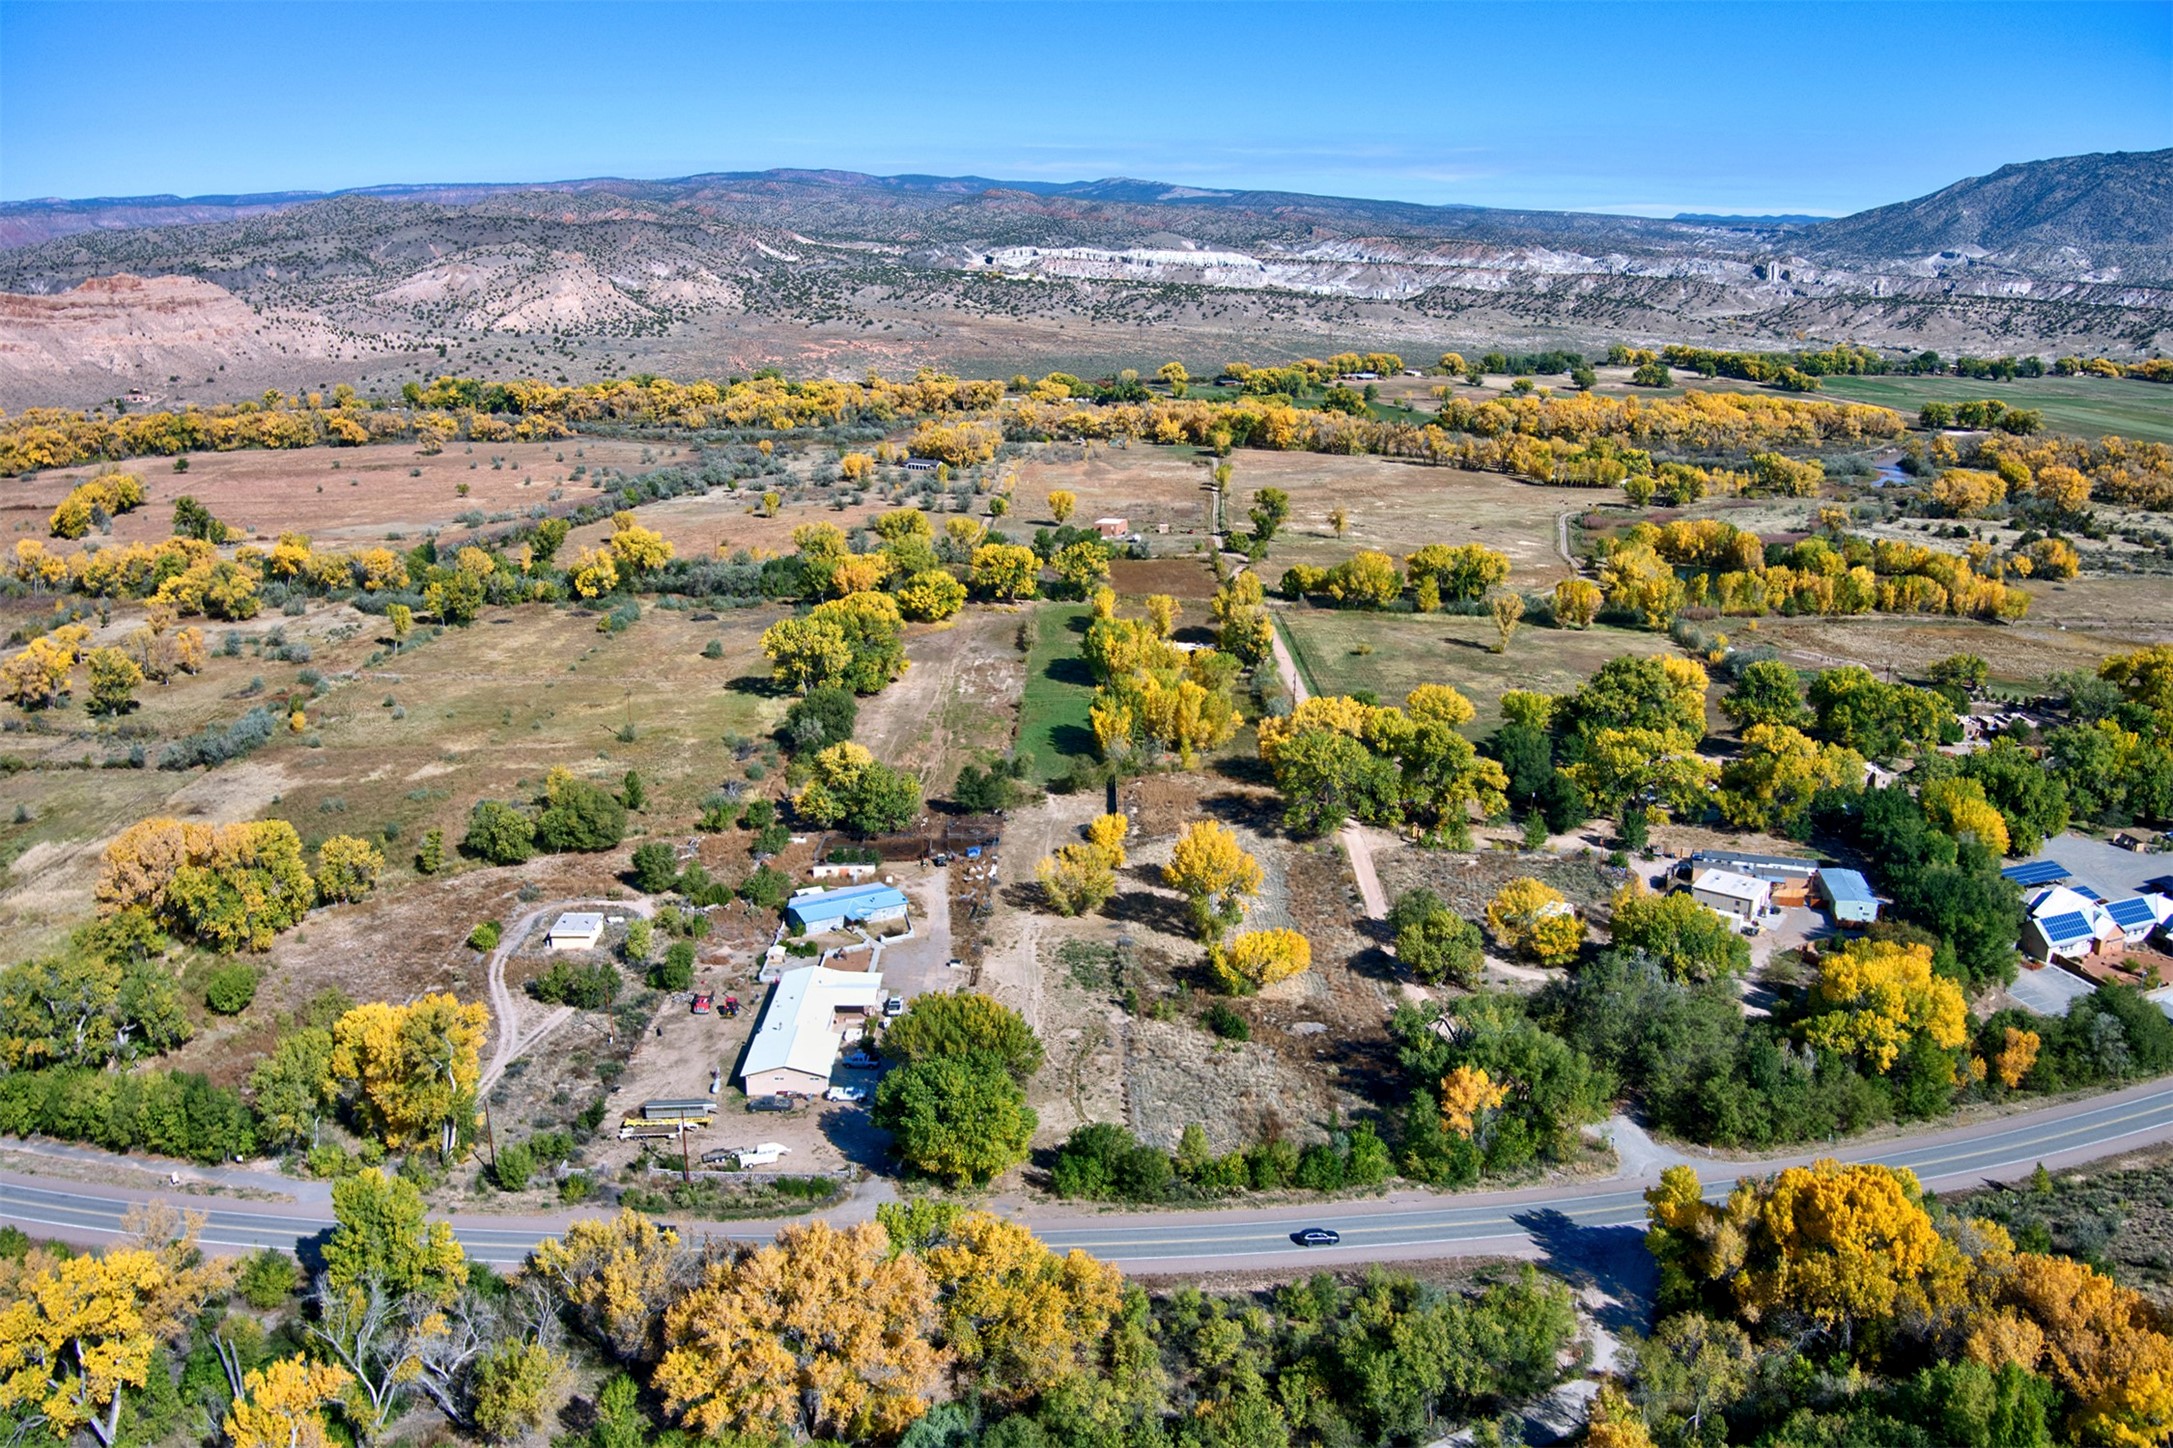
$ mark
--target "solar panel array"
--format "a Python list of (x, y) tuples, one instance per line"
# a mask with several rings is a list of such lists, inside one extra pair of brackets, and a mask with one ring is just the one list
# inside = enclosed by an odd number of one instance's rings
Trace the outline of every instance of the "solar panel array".
[(2139, 898), (2130, 898), (2112, 902), (2106, 908), (2111, 918), (2125, 929), (2132, 929), (2147, 924), (2154, 924), (2156, 919), (2155, 913), (2148, 902)]
[(2068, 878), (2070, 873), (2067, 868), (2052, 860), (2038, 860), (2005, 867), (2000, 872), (2003, 877), (2019, 885), (2027, 887), (2054, 883)]
[(2063, 943), (2091, 937), (2092, 931), (2086, 918), (2081, 912), (2070, 912), (2041, 920), (2039, 924), (2049, 942)]

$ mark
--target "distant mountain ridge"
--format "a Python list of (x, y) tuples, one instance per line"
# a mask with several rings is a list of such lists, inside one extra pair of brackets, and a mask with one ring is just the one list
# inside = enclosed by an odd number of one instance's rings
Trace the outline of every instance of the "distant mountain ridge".
[[(648, 180), (386, 185), (339, 192), (0, 202), (0, 291), (21, 299), (0, 323), (0, 407), (62, 393), (113, 396), (115, 378), (186, 386), (223, 366), (283, 386), (288, 372), (356, 380), (423, 369), (592, 375), (613, 369), (720, 375), (772, 364), (843, 373), (921, 365), (1112, 367), (1180, 355), (1196, 361), (1312, 352), (1363, 341), (1417, 353), (1479, 343), (1592, 346), (1622, 340), (1789, 346), (1820, 338), (1939, 350), (2146, 352), (2173, 342), (2173, 149), (2027, 162), (1852, 217), (1642, 217), (1400, 202), (1188, 186), (1131, 178), (1052, 183), (789, 168)], [(105, 286), (120, 277), (185, 282), (186, 287)]]

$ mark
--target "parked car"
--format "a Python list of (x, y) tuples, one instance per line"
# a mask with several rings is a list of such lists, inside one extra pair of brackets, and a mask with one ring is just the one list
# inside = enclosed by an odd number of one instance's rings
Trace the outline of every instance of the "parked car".
[(887, 1019), (899, 1016), (905, 1010), (905, 1002), (903, 998), (898, 996), (891, 996), (884, 1002), (883, 1014)]
[(842, 1065), (854, 1069), (874, 1069), (880, 1065), (880, 1059), (865, 1050), (857, 1050), (842, 1056)]
[(847, 1085), (834, 1085), (825, 1092), (825, 1099), (834, 1102), (856, 1103), (864, 1101), (868, 1095), (867, 1088)]
[(704, 991), (695, 993), (692, 1000), (691, 1013), (696, 1015), (711, 1014), (713, 1007), (713, 993)]
[(796, 1104), (791, 1097), (783, 1095), (754, 1096), (748, 1100), (747, 1109), (752, 1112), (789, 1112), (795, 1109)]
[(1291, 1234), (1292, 1242), (1302, 1246), (1333, 1246), (1340, 1243), (1340, 1234), (1337, 1230), (1321, 1227), (1310, 1227)]

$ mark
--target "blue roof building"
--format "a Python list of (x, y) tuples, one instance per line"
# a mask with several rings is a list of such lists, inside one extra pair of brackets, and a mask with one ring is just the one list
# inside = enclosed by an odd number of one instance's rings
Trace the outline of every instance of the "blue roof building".
[(902, 891), (892, 885), (872, 883), (831, 890), (809, 890), (793, 897), (784, 907), (788, 923), (804, 931), (816, 932), (835, 929), (852, 924), (876, 923), (907, 918), (909, 901)]
[(1849, 869), (1828, 867), (1819, 869), (1817, 880), (1819, 892), (1826, 901), (1835, 921), (1846, 924), (1870, 924), (1878, 920), (1879, 902), (1862, 873)]

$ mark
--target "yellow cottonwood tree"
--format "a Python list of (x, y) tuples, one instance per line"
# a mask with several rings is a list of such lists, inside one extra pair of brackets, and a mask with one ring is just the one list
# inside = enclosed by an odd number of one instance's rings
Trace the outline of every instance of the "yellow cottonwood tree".
[(353, 1380), (352, 1374), (337, 1365), (288, 1357), (248, 1374), (243, 1380), (241, 1396), (235, 1399), (222, 1425), (232, 1448), (332, 1448), (333, 1443), (319, 1410), (337, 1399)]
[(678, 1233), (629, 1208), (612, 1219), (583, 1219), (571, 1223), (562, 1237), (543, 1241), (529, 1254), (528, 1269), (550, 1281), (592, 1335), (623, 1361), (652, 1361), (661, 1350), (662, 1314), (692, 1260), (681, 1251)]
[(1310, 967), (1310, 942), (1296, 930), (1278, 928), (1248, 932), (1237, 936), (1226, 945), (1211, 949), (1210, 966), (1223, 989), (1234, 994), (1249, 994), (1288, 977), (1302, 973)]
[(1561, 893), (1533, 877), (1519, 877), (1504, 884), (1486, 907), (1488, 925), (1507, 950), (1527, 956), (1545, 965), (1562, 965), (1574, 958), (1583, 941), (1583, 925)]
[(1558, 581), (1552, 593), (1552, 612), (1554, 620), (1559, 626), (1574, 629), (1588, 628), (1595, 619), (1605, 597), (1599, 587), (1586, 579), (1571, 578)]
[(576, 594), (583, 599), (595, 598), (610, 592), (619, 585), (620, 572), (613, 554), (608, 549), (584, 548), (577, 553), (570, 571), (571, 584)]
[(1466, 1137), (1472, 1136), (1486, 1113), (1499, 1108), (1508, 1099), (1507, 1083), (1496, 1083), (1484, 1067), (1459, 1065), (1446, 1075), (1441, 1084), (1441, 1112), (1444, 1124), (1451, 1131)]
[(367, 898), (373, 891), (384, 864), (384, 855), (371, 841), (356, 836), (337, 835), (327, 838), (319, 847), (319, 867), (315, 878), (319, 895), (327, 901), (352, 902)]
[(1925, 786), (1920, 796), (1926, 815), (1935, 826), (1957, 839), (1974, 839), (1996, 856), (2006, 856), (2012, 843), (2004, 816), (1989, 802), (1981, 781), (1957, 776), (1936, 780)]
[(960, 1361), (973, 1366), (981, 1389), (1002, 1401), (1015, 1402), (1038, 1396), (1065, 1379), (1092, 1372), (1123, 1291), (1119, 1269), (1076, 1249), (1060, 1257), (1049, 1250), (1024, 1226), (981, 1211), (960, 1216), (922, 1256), (937, 1291), (945, 1342)]
[(1077, 499), (1076, 494), (1068, 490), (1051, 490), (1047, 497), (1047, 502), (1052, 518), (1060, 526), (1066, 523), (1076, 507)]
[(1127, 856), (1124, 844), (1129, 832), (1129, 819), (1121, 814), (1105, 814), (1089, 822), (1086, 828), (1087, 842), (1102, 853), (1112, 869), (1122, 868), (1126, 864)]
[(973, 587), (988, 597), (1000, 601), (1009, 601), (1033, 596), (1036, 590), (1040, 563), (1032, 548), (1008, 544), (983, 544), (972, 551), (971, 578)]
[(1036, 877), (1051, 908), (1066, 917), (1092, 913), (1108, 902), (1115, 892), (1114, 870), (1107, 855), (1093, 843), (1071, 843), (1059, 847), (1053, 854), (1040, 860), (1036, 867)]
[(1967, 1038), (1967, 1009), (1958, 985), (1932, 971), (1932, 951), (1928, 945), (1859, 939), (1822, 959), (1820, 980), (1813, 994), (1813, 1007), (1820, 1011), (1805, 1027), (1805, 1038), (1814, 1045), (1858, 1058), (1877, 1073), (1887, 1072), (1920, 1034), (1942, 1049), (1957, 1049)]
[(693, 1430), (713, 1436), (731, 1432), (894, 1438), (924, 1413), (940, 1378), (945, 1355), (931, 1343), (939, 1320), (933, 1285), (918, 1256), (889, 1253), (887, 1233), (872, 1221), (843, 1228), (816, 1221), (785, 1227), (773, 1244), (743, 1248), (709, 1265), (699, 1283), (671, 1306), (663, 1322), (666, 1350), (651, 1380), (667, 1412)]
[(904, 617), (920, 621), (935, 622), (950, 618), (962, 608), (967, 598), (967, 590), (950, 572), (932, 569), (914, 575), (898, 588), (896, 598)]
[(125, 1392), (145, 1386), (159, 1344), (182, 1335), (210, 1295), (232, 1281), (232, 1264), (200, 1261), (196, 1245), (203, 1218), (154, 1209), (143, 1215), (131, 1214), (132, 1236), (108, 1250), (58, 1261), (39, 1250), (0, 1274), (0, 1412), (20, 1414), (30, 1428), (40, 1419), (57, 1443), (84, 1429), (108, 1448), (115, 1442)]
[(334, 1023), (330, 1076), (356, 1089), (358, 1116), (370, 1132), (392, 1149), (424, 1141), (471, 1108), (480, 1072), (478, 1051), (491, 1023), (488, 1009), (480, 1002), (463, 1004), (450, 993), (427, 995), (406, 1006), (380, 1002), (357, 1006)]
[(1247, 901), (1259, 892), (1265, 877), (1257, 861), (1241, 848), (1233, 831), (1218, 822), (1204, 819), (1191, 824), (1180, 836), (1163, 871), (1165, 883), (1186, 895), (1195, 929), (1202, 942), (1214, 942), (1242, 919)]

